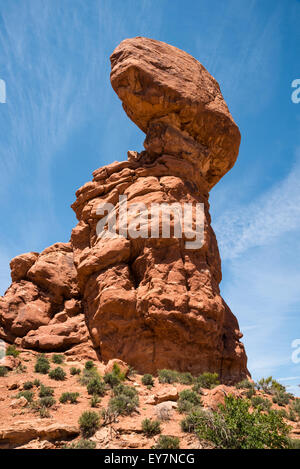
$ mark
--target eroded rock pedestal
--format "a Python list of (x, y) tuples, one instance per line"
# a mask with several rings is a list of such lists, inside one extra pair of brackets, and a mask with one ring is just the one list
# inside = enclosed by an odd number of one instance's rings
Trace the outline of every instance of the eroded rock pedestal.
[[(155, 373), (157, 369), (168, 368), (198, 374), (205, 371), (218, 372), (223, 382), (236, 382), (247, 376), (246, 357), (237, 321), (220, 295), (221, 266), (217, 242), (210, 223), (208, 192), (233, 165), (238, 155), (240, 133), (227, 108), (217, 83), (199, 62), (186, 53), (164, 43), (144, 38), (134, 38), (122, 42), (111, 56), (112, 69), (111, 78), (112, 86), (122, 101), (126, 113), (146, 134), (143, 153), (128, 152), (128, 161), (114, 163), (94, 171), (92, 180), (77, 191), (73, 207), (79, 222), (72, 232), (70, 243), (59, 243), (47, 249), (42, 254), (30, 253), (19, 256), (11, 262), (13, 284), (0, 301), (0, 337), (28, 348), (39, 350), (80, 350), (81, 344), (96, 350), (99, 358), (105, 362), (112, 358), (122, 359), (141, 372)], [(142, 203), (148, 208), (153, 204), (204, 204), (204, 245), (188, 250), (185, 238), (168, 237), (142, 238), (129, 233), (110, 238), (104, 230), (100, 237), (96, 226), (103, 216), (99, 211), (99, 204), (112, 203), (118, 221), (121, 208), (119, 196), (126, 196), (128, 210), (133, 204)], [(135, 215), (128, 214), (128, 224), (134, 221)]]

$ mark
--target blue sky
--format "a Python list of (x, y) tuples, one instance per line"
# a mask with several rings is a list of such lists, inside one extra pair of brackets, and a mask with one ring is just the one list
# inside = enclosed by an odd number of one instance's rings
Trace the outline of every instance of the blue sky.
[(211, 212), (223, 262), (222, 294), (238, 318), (244, 337), (250, 371), (255, 379), (272, 374), (299, 395), (300, 365), (292, 362), (292, 341), (300, 337), (299, 317), (300, 299), (300, 105), (292, 102), (292, 81), (300, 77), (300, 0), (184, 0), (14, 0), (0, 0), (0, 78), (6, 82), (7, 102), (0, 105), (0, 197), (1, 219), (0, 242), (0, 295), (10, 284), (9, 259), (23, 252), (40, 250), (57, 241), (68, 241), (76, 219), (69, 206), (74, 200), (75, 190), (89, 180), (93, 170), (112, 161), (125, 159), (128, 149), (141, 151), (144, 135), (127, 117), (110, 85), (109, 76), (110, 68), (109, 55), (122, 39), (139, 35), (150, 37), (170, 43), (190, 53), (199, 60), (218, 81), (233, 116), (240, 128), (242, 136), (239, 158), (235, 166), (211, 192)]

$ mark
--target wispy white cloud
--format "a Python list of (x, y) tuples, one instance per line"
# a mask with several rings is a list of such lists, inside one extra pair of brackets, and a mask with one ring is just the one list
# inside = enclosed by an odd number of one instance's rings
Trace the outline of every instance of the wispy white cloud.
[[(266, 245), (286, 233), (300, 230), (300, 157), (290, 173), (283, 181), (278, 183), (270, 190), (264, 193), (250, 204), (239, 207), (229, 208), (217, 217), (214, 227), (218, 237), (219, 246), (223, 259), (232, 259), (237, 257), (249, 249), (255, 247)], [(296, 152), (300, 155), (300, 148)]]

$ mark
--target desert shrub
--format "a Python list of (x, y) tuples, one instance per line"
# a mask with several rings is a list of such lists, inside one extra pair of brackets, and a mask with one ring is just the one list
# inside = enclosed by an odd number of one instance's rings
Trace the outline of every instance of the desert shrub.
[(17, 394), (17, 398), (19, 398), (24, 397), (28, 402), (32, 402), (33, 400), (34, 393), (33, 392), (28, 390), (23, 390), (25, 391), (21, 391)]
[(72, 367), (70, 369), (70, 373), (72, 376), (77, 375), (79, 375), (81, 372), (80, 368)]
[(190, 372), (185, 372), (183, 373), (178, 373), (178, 381), (182, 384), (189, 385), (193, 384), (194, 380), (194, 378)]
[(204, 373), (197, 377), (196, 380), (196, 381), (202, 388), (211, 389), (220, 384), (217, 373), (204, 372)]
[(65, 380), (66, 376), (66, 372), (60, 367), (56, 367), (56, 368), (50, 371), (49, 373), (49, 377), (52, 379), (59, 381), (61, 381)]
[(165, 369), (160, 369), (162, 370), (158, 370), (158, 378), (160, 383), (166, 383), (170, 384), (178, 381), (178, 372), (176, 371)]
[(300, 440), (298, 439), (289, 439), (289, 449), (298, 449), (299, 451), (300, 447)]
[(142, 384), (146, 386), (153, 386), (154, 384), (153, 376), (150, 374), (144, 374), (142, 378)]
[(269, 411), (271, 407), (271, 402), (267, 399), (260, 396), (253, 396), (251, 399), (251, 403), (254, 408), (259, 408), (264, 411)]
[(183, 432), (192, 433), (194, 433), (199, 419), (199, 414), (204, 411), (203, 410), (199, 408), (193, 408), (189, 413), (181, 422), (181, 428)]
[(40, 387), (41, 385), (41, 383), (39, 379), (36, 379), (33, 381), (33, 385), (36, 387)]
[(20, 351), (18, 351), (14, 345), (9, 345), (8, 347), (7, 345), (6, 351), (6, 355), (9, 356), (18, 357), (20, 353)]
[(192, 388), (192, 390), (196, 393), (200, 395), (203, 395), (203, 391), (202, 388), (201, 383), (196, 383)]
[(252, 399), (253, 396), (255, 396), (256, 392), (254, 387), (252, 388), (247, 389), (244, 393), (243, 393), (246, 398), (248, 399)]
[(50, 366), (49, 360), (42, 354), (40, 354), (37, 358), (35, 365), (35, 372), (43, 374), (47, 374), (49, 372)]
[(95, 367), (93, 366), (95, 366), (93, 361), (92, 360), (88, 360), (85, 364), (85, 369), (89, 370), (93, 368)]
[(29, 381), (26, 381), (23, 385), (23, 389), (25, 390), (29, 390), (33, 388), (34, 385), (33, 382)]
[(41, 384), (39, 393), (39, 397), (43, 398), (41, 397), (53, 396), (54, 392), (54, 389), (50, 387), (46, 386), (45, 386), (42, 384)]
[(253, 389), (255, 385), (254, 383), (247, 379), (244, 379), (236, 384), (235, 387), (238, 389)]
[(278, 406), (283, 406), (288, 405), (290, 401), (292, 396), (284, 391), (281, 390), (281, 391), (276, 390), (273, 395), (272, 399), (273, 403), (280, 405)]
[(112, 423), (116, 422), (117, 418), (119, 414), (114, 410), (112, 408), (108, 407), (107, 409), (102, 409), (101, 414), (102, 420), (102, 424), (103, 426), (107, 425), (111, 425)]
[(139, 404), (139, 400), (138, 397), (137, 392), (133, 387), (127, 386), (123, 384), (120, 384), (113, 388), (114, 396), (110, 400), (108, 406), (111, 412), (121, 415), (129, 415), (136, 409)]
[(147, 418), (142, 421), (142, 430), (145, 435), (149, 437), (161, 433), (160, 422), (159, 420), (152, 420)]
[(93, 411), (84, 411), (81, 415), (78, 422), (82, 435), (87, 438), (93, 435), (97, 431), (100, 426), (100, 418), (99, 414)]
[(286, 387), (277, 381), (273, 379), (272, 380), (272, 385), (271, 387), (272, 391), (279, 391), (286, 392)]
[(282, 392), (282, 393), (286, 392), (286, 387), (281, 384), (277, 381), (272, 378), (272, 376), (267, 377), (269, 378), (262, 378), (256, 385), (257, 389), (264, 391), (265, 393), (272, 394), (278, 392)]
[(82, 439), (77, 442), (74, 442), (69, 445), (66, 445), (62, 448), (65, 449), (88, 449), (88, 450), (97, 448), (96, 447), (96, 442), (86, 439)]
[(287, 413), (287, 419), (291, 421), (296, 422), (297, 420), (297, 414), (292, 410), (294, 409), (289, 408), (288, 412)]
[(79, 396), (79, 393), (77, 392), (66, 392), (62, 393), (59, 399), (60, 402), (63, 403), (69, 402), (72, 404), (77, 403), (77, 400)]
[(92, 379), (96, 377), (101, 380), (101, 376), (100, 375), (95, 367), (94, 367), (90, 369), (84, 369), (82, 374), (79, 379), (80, 384), (84, 385), (86, 386)]
[(87, 385), (87, 390), (89, 395), (93, 395), (104, 396), (105, 394), (105, 389), (106, 389), (104, 381), (103, 381), (97, 376), (96, 376), (89, 381)]
[(6, 367), (2, 366), (0, 366), (0, 377), (5, 377), (8, 373), (8, 369)]
[(48, 409), (44, 406), (43, 406), (38, 409), (38, 410), (40, 418), (48, 418), (50, 417), (50, 413)]
[(300, 418), (300, 399), (298, 398), (296, 399), (292, 402), (290, 406), (291, 410), (293, 410)]
[(201, 404), (201, 400), (198, 394), (191, 390), (187, 389), (181, 392), (180, 391), (178, 402), (178, 409), (180, 413), (187, 413), (191, 411), (194, 407), (202, 405)]
[(106, 384), (107, 384), (112, 388), (116, 386), (121, 383), (121, 381), (118, 376), (113, 373), (106, 373), (103, 378)]
[(179, 444), (180, 442), (178, 437), (175, 437), (167, 435), (160, 435), (158, 441), (154, 447), (152, 448), (155, 449), (179, 449)]
[(55, 399), (51, 396), (46, 396), (41, 398), (40, 397), (39, 403), (40, 407), (50, 408), (51, 407), (56, 403)]
[(52, 357), (52, 362), (56, 364), (63, 364), (64, 362), (64, 356), (60, 354), (53, 354)]
[(196, 427), (196, 434), (201, 439), (205, 439), (212, 442), (217, 448), (224, 449), (282, 449), (288, 447), (288, 437), (289, 428), (284, 422), (282, 418), (278, 413), (271, 410), (269, 413), (263, 413), (259, 408), (249, 413), (250, 401), (243, 399), (238, 399), (232, 396), (225, 396), (225, 405), (219, 405), (219, 411), (213, 412), (200, 410)]
[(105, 383), (110, 384), (108, 385), (112, 388), (116, 386), (126, 379), (126, 377), (124, 373), (123, 374), (118, 364), (116, 363), (114, 363), (112, 372), (111, 373), (107, 373), (104, 375), (104, 379)]
[(95, 407), (99, 406), (98, 405), (101, 401), (101, 400), (98, 395), (94, 394), (96, 395), (93, 395), (90, 403), (91, 407), (95, 408)]

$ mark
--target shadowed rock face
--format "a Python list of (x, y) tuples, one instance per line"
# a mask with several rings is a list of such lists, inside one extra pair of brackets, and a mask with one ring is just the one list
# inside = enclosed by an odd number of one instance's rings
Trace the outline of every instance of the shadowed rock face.
[[(217, 243), (210, 221), (208, 196), (210, 188), (233, 166), (238, 153), (240, 135), (223, 99), (218, 85), (200, 63), (186, 53), (164, 43), (144, 38), (123, 40), (111, 56), (112, 67), (111, 80), (127, 114), (146, 134), (143, 153), (128, 152), (128, 161), (117, 162), (99, 169), (93, 173), (93, 179), (77, 191), (73, 207), (79, 222), (72, 232), (70, 243), (59, 243), (47, 249), (42, 254), (32, 253), (16, 257), (11, 263), (13, 284), (0, 301), (0, 338), (39, 350), (66, 350), (80, 352), (81, 343), (85, 351), (92, 344), (100, 359), (106, 362), (113, 358), (124, 360), (139, 371), (156, 373), (157, 369), (167, 368), (199, 374), (205, 371), (218, 372), (223, 382), (236, 382), (249, 375), (246, 365), (247, 361), (237, 321), (220, 295), (221, 265)], [(131, 233), (109, 238), (105, 229), (98, 237), (97, 226), (102, 217), (98, 210), (99, 204), (112, 203), (118, 221), (121, 208), (119, 196), (127, 196), (128, 210), (136, 203), (143, 203), (146, 210), (152, 204), (191, 204), (202, 203), (204, 207), (204, 245), (188, 249), (185, 238), (168, 237), (142, 238)], [(135, 221), (135, 215), (129, 214), (128, 223)], [(171, 234), (175, 222), (171, 218)], [(158, 226), (167, 214), (163, 214)]]

